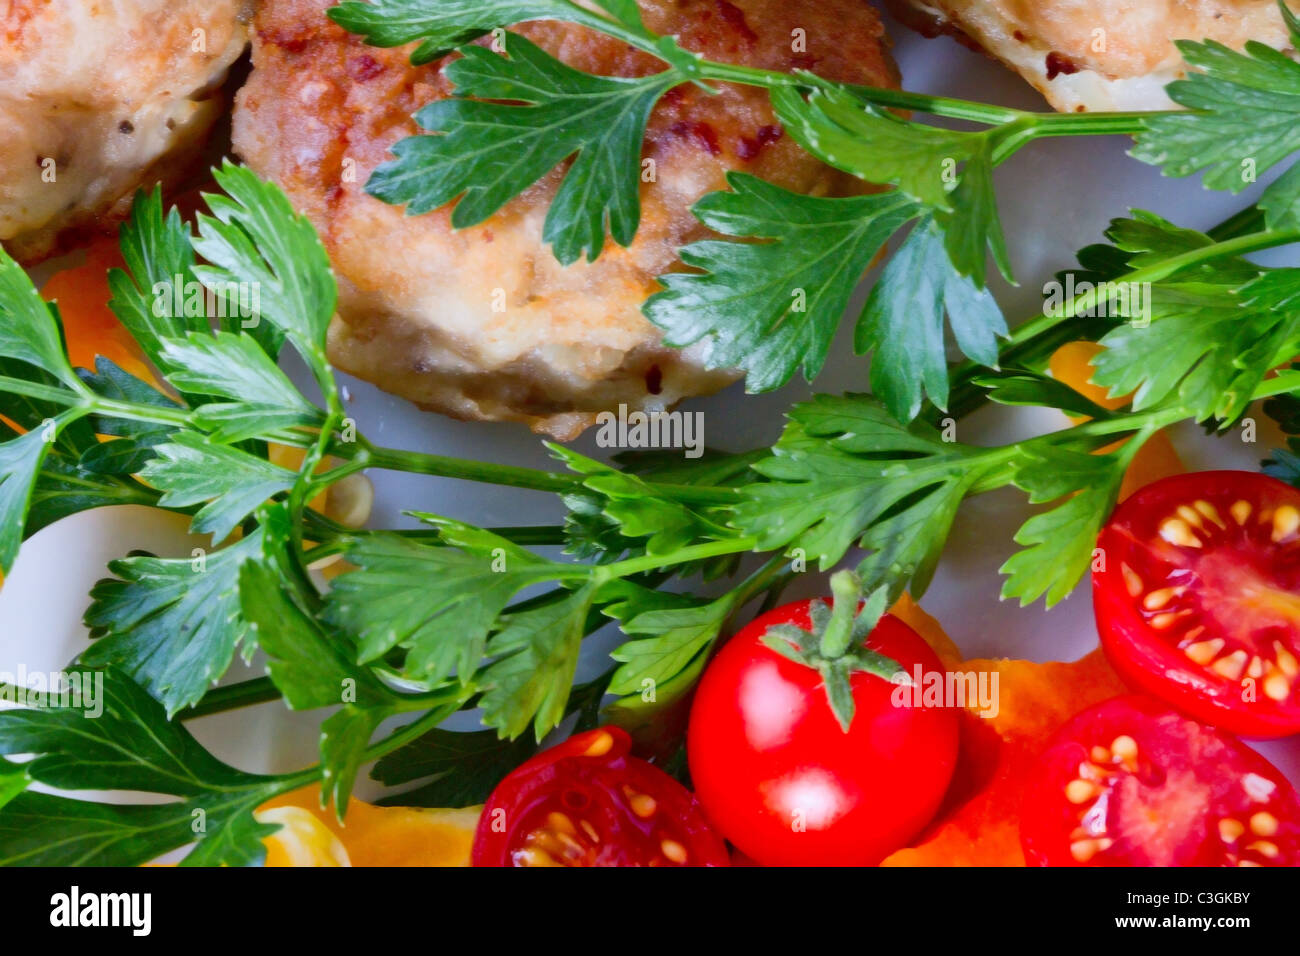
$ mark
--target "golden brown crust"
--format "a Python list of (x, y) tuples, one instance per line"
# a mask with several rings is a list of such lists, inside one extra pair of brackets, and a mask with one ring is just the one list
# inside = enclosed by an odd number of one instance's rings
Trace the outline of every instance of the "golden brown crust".
[[(1008, 64), (1045, 96), (1054, 108), (1068, 112), (1173, 108), (1163, 86), (1185, 75), (1187, 67), (1173, 41), (1212, 39), (1239, 50), (1251, 39), (1285, 50), (1291, 43), (1276, 0), (887, 0), (887, 5), (902, 21), (930, 36), (947, 31)], [(1288, 6), (1300, 11), (1300, 2), (1290, 0)]]
[(95, 3), (50, 3), (43, 0), (1, 0), (0, 5), (0, 241), (19, 261), (32, 262), (65, 249), (87, 234), (104, 231), (123, 217), (136, 188), (158, 181), (176, 182), (199, 151), (226, 104), (219, 88), (230, 66), (245, 48), (253, 0), (101, 0)]
[[(799, 191), (822, 194), (853, 191), (861, 184), (811, 159), (780, 131), (763, 92), (726, 86), (714, 97), (688, 85), (670, 91), (652, 115), (643, 156), (655, 161), (656, 181), (642, 186), (642, 218), (637, 240), (626, 250), (609, 243), (598, 261), (561, 268), (541, 239), (542, 220), (561, 177), (557, 169), (481, 226), (453, 232), (447, 209), (412, 218), (364, 194), (365, 181), (397, 140), (418, 132), (410, 117), (423, 104), (451, 93), (438, 64), (413, 68), (408, 51), (372, 49), (329, 23), (322, 13), (330, 0), (267, 0), (256, 21), (253, 76), (237, 98), (235, 148), (252, 168), (280, 183), (321, 232), (341, 281), (340, 317), (331, 330), (330, 353), (337, 365), (417, 403), (465, 418), (521, 421), (565, 438), (583, 429), (598, 411), (625, 402), (635, 408), (670, 405), (684, 396), (712, 392), (732, 379), (727, 373), (703, 370), (698, 350), (668, 349), (638, 311), (661, 273), (677, 267), (677, 248), (705, 234), (688, 207), (705, 192), (725, 188), (725, 172), (738, 168)], [(712, 58), (784, 70), (809, 68), (836, 79), (876, 85), (897, 85), (879, 18), (863, 0), (655, 0), (641, 3), (648, 26)], [(608, 75), (640, 75), (662, 66), (619, 42), (566, 23), (523, 24), (516, 30), (576, 68)]]

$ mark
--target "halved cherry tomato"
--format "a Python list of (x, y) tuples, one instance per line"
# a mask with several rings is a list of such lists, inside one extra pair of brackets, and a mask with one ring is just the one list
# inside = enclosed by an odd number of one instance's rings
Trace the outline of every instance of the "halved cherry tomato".
[(1079, 866), (1292, 866), (1300, 862), (1300, 803), (1293, 788), (1277, 768), (1235, 738), (1187, 718), (1148, 697), (1126, 696), (1109, 700), (1076, 716), (1061, 729), (1039, 762), (1038, 769), (1026, 789), (1021, 828), (1023, 849), (1030, 865)]
[[(758, 617), (727, 643), (708, 667), (696, 693), (688, 731), (688, 759), (697, 796), (724, 834), (747, 856), (764, 865), (872, 865), (916, 836), (937, 812), (957, 762), (958, 720), (955, 710), (894, 705), (895, 685), (876, 675), (859, 671), (850, 677), (855, 713), (846, 733), (832, 711), (820, 672), (788, 658), (763, 643), (769, 628), (788, 624), (806, 630), (811, 626), (810, 601), (798, 601)], [(866, 638), (865, 646), (896, 661), (909, 676), (918, 664), (926, 674), (945, 671), (936, 654), (909, 626), (886, 614)]]
[(605, 727), (572, 737), (525, 762), (501, 782), (488, 800), (475, 834), (472, 856), (473, 866), (728, 866), (727, 847), (710, 825), (696, 799), (674, 779), (647, 762), (629, 756), (631, 737), (617, 727)]
[(1094, 605), (1103, 647), (1125, 680), (1196, 718), (1247, 737), (1276, 737), (1300, 732), (1300, 702), (1297, 698), (1297, 679), (1300, 675), (1300, 490), (1254, 472), (1215, 471), (1170, 477), (1143, 488), (1120, 506), (1098, 539), (1103, 561), (1094, 572)]

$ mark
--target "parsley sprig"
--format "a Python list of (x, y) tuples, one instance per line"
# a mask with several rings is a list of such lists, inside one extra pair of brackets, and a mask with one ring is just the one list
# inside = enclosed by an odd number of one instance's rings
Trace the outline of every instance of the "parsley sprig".
[[(845, 201), (795, 194), (744, 175), (729, 176), (730, 191), (704, 196), (693, 210), (702, 223), (732, 241), (704, 240), (682, 249), (682, 260), (700, 272), (667, 275), (643, 311), (673, 345), (707, 342), (709, 367), (741, 369), (753, 393), (780, 387), (800, 369), (810, 382), (817, 375), (857, 281), (889, 236), (916, 224), (876, 286), (854, 336), (858, 352), (875, 355), (869, 384), (895, 417), (910, 421), (926, 402), (945, 409), (950, 398), (944, 338), (945, 322), (965, 357), (992, 369), (1007, 324), (985, 287), (987, 257), (1009, 281), (1014, 277), (998, 214), (992, 170), (1035, 140), (1058, 136), (1135, 135), (1134, 156), (1179, 176), (1209, 167), (1205, 185), (1238, 191), (1300, 146), (1289, 117), (1300, 100), (1300, 66), (1257, 42), (1240, 54), (1215, 43), (1179, 42), (1195, 72), (1169, 89), (1188, 112), (1072, 115), (1046, 114), (831, 81), (807, 71), (789, 73), (707, 60), (647, 31), (633, 2), (586, 7), (566, 2), (467, 4), (412, 0), (346, 0), (330, 16), (374, 45), (391, 46), (422, 40), (411, 58), (419, 64), (455, 50), (463, 56), (443, 67), (455, 86), (453, 98), (428, 104), (416, 117), (431, 134), (404, 139), (366, 187), (373, 194), (417, 214), (454, 201), (453, 225), (476, 224), (533, 184), (564, 158), (576, 157), (547, 214), (545, 237), (562, 263), (599, 255), (606, 233), (625, 246), (637, 231), (640, 149), (650, 110), (661, 95), (677, 83), (736, 83), (765, 89), (785, 130), (810, 153), (870, 183), (897, 187), (896, 195)], [(573, 22), (619, 39), (663, 61), (665, 70), (633, 81), (593, 76), (573, 70), (501, 25), (538, 18)], [(1292, 171), (1270, 189), (1262, 204), (1274, 228), (1294, 221), (1300, 178)], [(976, 129), (955, 129), (903, 117), (899, 109), (967, 123)], [(493, 30), (498, 53), (464, 43)], [(1294, 36), (1300, 37), (1300, 23), (1280, 4)]]

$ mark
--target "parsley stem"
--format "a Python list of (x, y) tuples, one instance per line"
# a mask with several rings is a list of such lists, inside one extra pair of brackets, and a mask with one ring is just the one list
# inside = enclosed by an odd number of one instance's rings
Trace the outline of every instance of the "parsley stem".
[(785, 568), (789, 560), (779, 551), (734, 589), (737, 594), (737, 608), (743, 605), (762, 592), (765, 596), (765, 604), (786, 587), (796, 572)]
[(1278, 373), (1275, 377), (1265, 380), (1252, 393), (1252, 401), (1300, 391), (1300, 371), (1288, 370)]
[(280, 699), (282, 694), (269, 677), (260, 677), (228, 685), (217, 687), (207, 692), (200, 701), (177, 715), (177, 719), (185, 721)]
[(848, 92), (865, 102), (891, 109), (905, 110), (993, 126), (1020, 123), (1032, 130), (1029, 139), (1050, 136), (1106, 135), (1130, 135), (1142, 132), (1148, 118), (1169, 114), (1174, 111), (1067, 114), (1027, 111), (967, 100), (856, 84), (836, 83), (807, 72), (791, 73), (704, 60), (699, 66), (701, 78), (724, 82), (732, 82), (769, 89), (794, 86), (832, 88)]
[(1185, 115), (1189, 111), (1152, 111), (1146, 112), (1076, 113), (1032, 113), (1038, 137), (1090, 135), (1133, 135), (1143, 132), (1149, 119), (1162, 116), (1181, 114)]
[[(575, 491), (578, 483), (573, 476), (517, 466), (475, 461), (433, 454), (378, 447), (366, 449), (370, 466), (416, 474), (460, 479), (544, 492), (563, 493)], [(334, 448), (334, 453), (350, 457), (347, 452)]]
[(604, 565), (590, 566), (594, 576), (612, 579), (704, 559), (756, 550), (759, 544), (757, 537), (750, 535), (686, 547), (665, 555), (646, 555)]
[(0, 376), (0, 392), (20, 395), (70, 406), (82, 401), (83, 397), (72, 392), (68, 389), (6, 376)]
[[(336, 446), (330, 448), (333, 454), (349, 458), (363, 454), (367, 456), (367, 466), (418, 474), (459, 479), (559, 494), (577, 492), (583, 488), (583, 477), (523, 467), (463, 459), (426, 453), (371, 446), (359, 449), (354, 446)], [(738, 496), (732, 488), (697, 486), (650, 482), (656, 491), (682, 503), (706, 505), (723, 505), (735, 503)]]
[[(363, 752), (358, 762), (363, 764), (372, 761), (417, 739), (425, 733), (435, 728), (459, 709), (459, 698), (455, 701), (444, 702), (427, 710), (424, 714), (409, 724), (402, 726), (388, 736), (368, 746)], [(321, 781), (323, 767), (318, 764), (302, 770), (277, 776), (274, 780), (284, 791)]]
[[(1217, 259), (1243, 255), (1300, 241), (1300, 230), (1271, 230), (1238, 236), (1195, 249), (1151, 265), (1131, 271), (1110, 281), (1110, 285), (1113, 289), (1124, 284), (1158, 282), (1186, 268)], [(1098, 286), (1081, 293), (1054, 313), (1045, 313), (1018, 326), (1009, 337), (1009, 343), (1014, 344), (1025, 342), (1097, 305), (1101, 292)]]
[(1217, 241), (1222, 241), (1246, 234), (1263, 231), (1266, 227), (1266, 216), (1263, 210), (1257, 205), (1252, 205), (1241, 210), (1217, 225), (1207, 230), (1206, 234)]
[[(1189, 410), (1181, 405), (1125, 414), (1121, 413), (1109, 418), (1089, 421), (1030, 440), (1022, 445), (1043, 444), (1053, 444), (1076, 441), (1081, 438), (1100, 438), (1141, 431), (1149, 428), (1157, 430), (1190, 417)], [(1107, 444), (1102, 441), (1098, 444)]]
[(383, 756), (417, 739), (430, 730), (435, 728), (459, 709), (459, 702), (445, 703), (432, 708), (411, 723), (399, 728), (387, 737), (367, 747), (362, 756), (360, 762), (365, 763)]
[[(341, 524), (308, 508), (304, 515), (305, 533), (310, 540), (325, 543), (376, 534), (389, 534), (413, 540), (424, 540), (436, 542), (441, 539), (441, 530), (434, 528), (415, 528), (374, 530), (352, 528)], [(563, 527), (559, 525), (487, 527), (482, 529), (516, 544), (526, 546), (560, 546), (568, 543)], [(308, 553), (309, 558), (319, 553), (314, 550)], [(318, 556), (325, 556), (328, 552), (321, 551)]]
[[(149, 404), (127, 402), (95, 396), (90, 410), (97, 414), (123, 420), (170, 425), (177, 427), (185, 427), (189, 425), (190, 410), (180, 408), (172, 408)], [(0, 389), (5, 386), (0, 381)]]

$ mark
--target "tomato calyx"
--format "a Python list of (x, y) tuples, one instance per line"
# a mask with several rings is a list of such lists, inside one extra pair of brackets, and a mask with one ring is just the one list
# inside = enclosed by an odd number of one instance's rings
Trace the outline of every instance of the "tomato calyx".
[(816, 598), (809, 605), (810, 628), (806, 629), (790, 624), (770, 626), (761, 639), (765, 646), (788, 659), (817, 671), (822, 677), (829, 704), (842, 730), (848, 733), (856, 710), (850, 677), (856, 672), (868, 673), (894, 683), (906, 683), (909, 679), (896, 660), (863, 646), (885, 612), (888, 601), (887, 588), (879, 588), (863, 601), (861, 579), (852, 572), (845, 570), (833, 575), (830, 582), (834, 604)]

